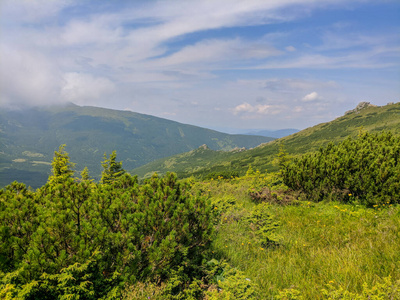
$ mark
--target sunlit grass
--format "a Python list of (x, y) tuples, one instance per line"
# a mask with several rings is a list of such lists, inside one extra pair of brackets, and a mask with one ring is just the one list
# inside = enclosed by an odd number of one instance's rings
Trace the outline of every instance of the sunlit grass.
[(223, 213), (212, 248), (217, 259), (227, 259), (232, 265), (245, 272), (246, 276), (259, 286), (260, 299), (272, 299), (279, 291), (289, 288), (296, 288), (308, 299), (322, 299), (321, 290), (329, 284), (353, 292), (360, 292), (364, 283), (372, 285), (379, 279), (390, 275), (395, 280), (400, 280), (400, 210), (398, 206), (382, 206), (372, 209), (354, 205), (346, 205), (339, 203), (321, 203), (303, 202), (298, 206), (285, 206), (271, 205), (270, 211), (281, 224), (277, 231), (282, 237), (280, 245), (276, 247), (264, 248), (252, 238), (251, 229), (239, 220), (250, 213), (255, 206), (247, 194), (248, 182), (239, 180), (232, 184), (221, 181), (208, 183), (207, 188), (212, 198), (225, 197), (229, 194), (236, 199), (236, 208)]

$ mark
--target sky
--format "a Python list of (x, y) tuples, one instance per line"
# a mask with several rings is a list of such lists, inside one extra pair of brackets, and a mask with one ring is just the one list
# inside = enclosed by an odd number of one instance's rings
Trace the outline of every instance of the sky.
[(14, 108), (70, 103), (85, 106), (95, 106), (148, 114), (184, 123), (233, 133), (249, 129), (263, 129), (304, 128), (332, 120), (364, 101), (380, 106), (400, 101), (400, 2), (396, 0), (230, 0), (148, 1), (0, 0), (0, 107)]

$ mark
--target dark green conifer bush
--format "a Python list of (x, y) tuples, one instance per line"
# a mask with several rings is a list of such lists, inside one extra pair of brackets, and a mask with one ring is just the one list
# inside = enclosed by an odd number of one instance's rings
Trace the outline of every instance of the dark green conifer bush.
[(389, 131), (378, 134), (360, 133), (357, 139), (349, 138), (337, 145), (331, 143), (325, 148), (321, 148), (318, 152), (304, 155), (300, 158), (296, 158), (282, 166), (282, 174), (285, 184), (294, 190), (298, 190), (306, 194), (308, 198), (317, 201), (325, 199), (332, 199), (347, 202), (356, 200), (371, 206), (385, 203), (390, 204), (400, 202), (400, 138), (393, 136)]
[(114, 152), (108, 163), (107, 179), (101, 184), (94, 183), (86, 175), (79, 179), (74, 179), (68, 155), (61, 146), (53, 161), (53, 174), (46, 185), (34, 192), (30, 191), (22, 184), (16, 182), (0, 192), (0, 290), (3, 297), (26, 299), (100, 299), (116, 299), (120, 297), (119, 291), (128, 283), (133, 284), (139, 281), (166, 282), (178, 274), (183, 281), (173, 289), (178, 293), (184, 289), (189, 282), (202, 275), (201, 262), (211, 240), (212, 228), (211, 206), (206, 197), (192, 195), (189, 190), (189, 183), (179, 183), (175, 174), (170, 173), (163, 177), (155, 175), (139, 186), (137, 178), (123, 172), (119, 163), (114, 169), (115, 161)]

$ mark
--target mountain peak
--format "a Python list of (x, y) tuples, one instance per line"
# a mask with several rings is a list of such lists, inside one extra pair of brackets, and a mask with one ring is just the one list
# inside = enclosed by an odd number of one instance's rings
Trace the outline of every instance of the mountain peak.
[(352, 113), (358, 113), (362, 110), (369, 107), (377, 107), (377, 106), (372, 104), (369, 102), (360, 102), (356, 107), (355, 109), (347, 111), (346, 113), (345, 111), (345, 115)]
[(209, 147), (205, 144), (201, 145), (198, 149), (201, 150), (209, 150)]

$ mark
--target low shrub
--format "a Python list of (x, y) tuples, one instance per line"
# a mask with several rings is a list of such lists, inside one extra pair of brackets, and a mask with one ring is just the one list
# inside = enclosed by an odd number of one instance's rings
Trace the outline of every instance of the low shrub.
[(243, 220), (250, 228), (255, 240), (259, 242), (262, 247), (278, 246), (282, 238), (282, 237), (276, 233), (277, 228), (279, 227), (279, 223), (275, 219), (270, 210), (270, 205), (266, 203), (259, 203), (254, 209), (249, 216), (243, 219)]
[(384, 203), (400, 203), (400, 137), (395, 137), (389, 131), (377, 134), (362, 133), (355, 139), (349, 138), (337, 145), (331, 144), (315, 153), (306, 154), (299, 158), (288, 161), (281, 165), (281, 173), (285, 184), (292, 189), (304, 193), (310, 200), (319, 201), (326, 199), (348, 202), (355, 201), (371, 206)]
[(211, 276), (213, 276), (214, 282), (206, 293), (205, 300), (217, 300), (221, 299), (232, 300), (248, 300), (257, 299), (256, 287), (249, 278), (246, 277), (243, 272), (237, 269), (230, 266), (225, 262), (219, 262), (215, 260), (208, 263), (212, 266)]

